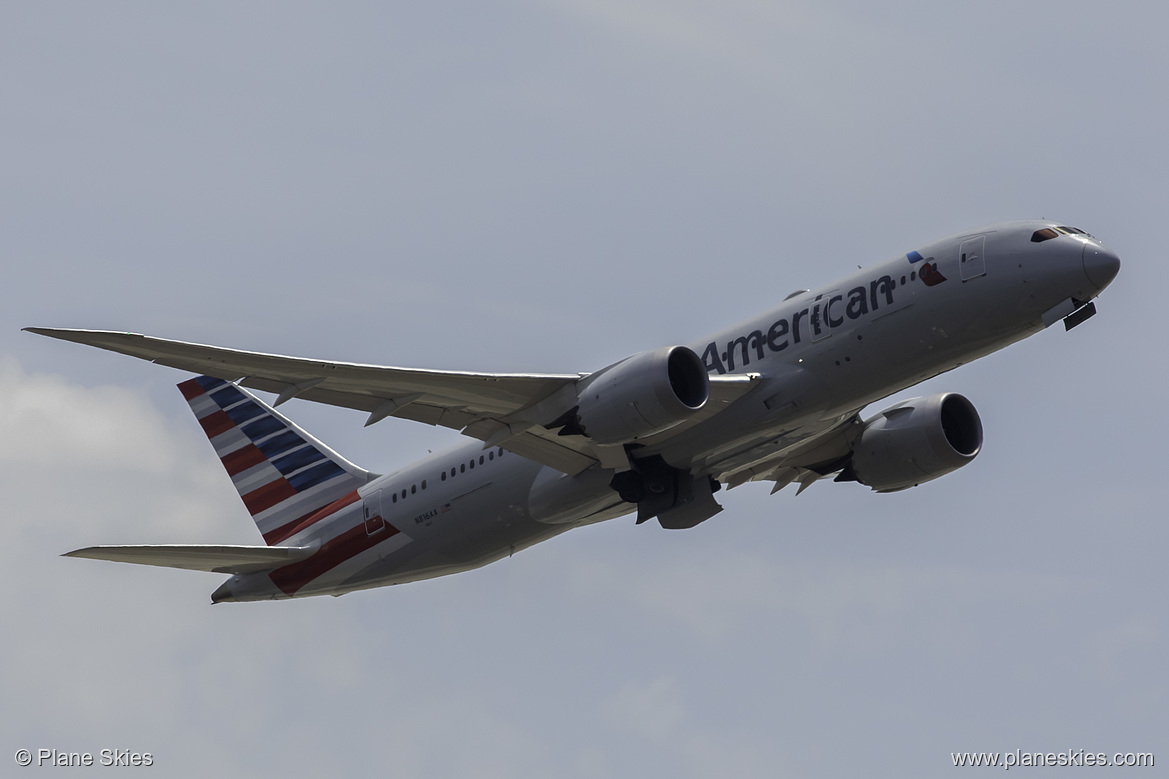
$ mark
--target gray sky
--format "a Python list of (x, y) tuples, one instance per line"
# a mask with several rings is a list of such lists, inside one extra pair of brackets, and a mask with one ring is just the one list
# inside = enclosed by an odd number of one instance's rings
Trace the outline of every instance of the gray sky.
[[(0, 458), (8, 542), (1, 547), (0, 762), (20, 748), (150, 751), (156, 775), (370, 773), (410, 776), (940, 776), (956, 751), (1144, 751), (1169, 764), (1166, 482), (1164, 243), (1168, 51), (1161, 37), (1169, 11), (1140, 3), (811, 3), (515, 0), (492, 3), (4, 3), (0, 8), (0, 241), (6, 294), (0, 310)], [(18, 332), (29, 325), (122, 329), (241, 348), (414, 367), (562, 372), (593, 370), (637, 351), (696, 339), (811, 287), (939, 236), (998, 220), (1043, 216), (1088, 229), (1122, 255), (1122, 274), (1099, 301), (1100, 315), (1069, 334), (1057, 328), (924, 385), (966, 393), (981, 411), (987, 438), (982, 456), (966, 469), (913, 491), (882, 497), (856, 485), (820, 483), (798, 498), (753, 484), (719, 495), (728, 510), (692, 531), (668, 532), (626, 518), (571, 533), (478, 572), (343, 597), (210, 607), (220, 576), (58, 558), (59, 553), (94, 543), (258, 543), (257, 534), (176, 389), (183, 373)], [(363, 430), (361, 415), (300, 402), (285, 407), (294, 418), (359, 464), (384, 473), (458, 436), (396, 419)]]

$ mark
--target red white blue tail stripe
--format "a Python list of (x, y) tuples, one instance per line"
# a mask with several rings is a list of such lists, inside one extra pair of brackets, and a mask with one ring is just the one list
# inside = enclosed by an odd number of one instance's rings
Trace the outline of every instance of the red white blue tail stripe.
[(246, 390), (223, 380), (207, 376), (200, 376), (177, 385), (190, 405), (267, 544), (279, 544), (345, 504), (358, 500), (357, 489), (373, 478), (371, 474), (349, 462)]

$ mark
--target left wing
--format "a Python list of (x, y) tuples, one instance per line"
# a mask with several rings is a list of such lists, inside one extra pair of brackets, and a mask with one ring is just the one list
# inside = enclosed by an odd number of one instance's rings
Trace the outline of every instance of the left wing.
[[(275, 406), (293, 397), (368, 412), (367, 426), (390, 415), (450, 428), (485, 442), (485, 447), (498, 446), (572, 475), (598, 463), (612, 465), (614, 453), (583, 436), (561, 436), (546, 427), (571, 408), (575, 398), (575, 385), (584, 374), (499, 374), (410, 369), (272, 355), (178, 341), (125, 332), (47, 328), (24, 328), (29, 332), (109, 350), (187, 371), (208, 375), (278, 395)], [(711, 396), (704, 408), (676, 429), (683, 429), (710, 417), (746, 392), (753, 383), (749, 376), (711, 377)]]
[(66, 553), (61, 556), (104, 560), (221, 573), (241, 574), (274, 568), (307, 558), (317, 551), (317, 546), (295, 547), (168, 544), (164, 545), (132, 545), (87, 547)]

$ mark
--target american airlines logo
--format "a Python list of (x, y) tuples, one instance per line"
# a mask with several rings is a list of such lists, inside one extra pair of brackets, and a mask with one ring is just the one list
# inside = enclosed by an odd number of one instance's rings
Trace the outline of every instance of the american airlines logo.
[(925, 258), (917, 251), (909, 251), (906, 256), (911, 264), (924, 261), (919, 273), (921, 279), (926, 286), (934, 286), (946, 281), (946, 277), (938, 271), (937, 264), (933, 257)]
[[(753, 358), (757, 361), (763, 360), (767, 354), (780, 352), (807, 339), (816, 341), (830, 334), (833, 329), (842, 326), (846, 319), (857, 320), (894, 304), (893, 292), (899, 283), (887, 274), (869, 282), (868, 287), (857, 286), (844, 293), (825, 293), (816, 297), (809, 305), (773, 323), (766, 332), (756, 330), (738, 337), (724, 345), (711, 341), (701, 356), (707, 372), (727, 373), (750, 365)], [(939, 272), (933, 258), (923, 258), (918, 252), (912, 252), (906, 256), (913, 263), (925, 260), (916, 274), (925, 285), (932, 287), (945, 281), (946, 277)]]

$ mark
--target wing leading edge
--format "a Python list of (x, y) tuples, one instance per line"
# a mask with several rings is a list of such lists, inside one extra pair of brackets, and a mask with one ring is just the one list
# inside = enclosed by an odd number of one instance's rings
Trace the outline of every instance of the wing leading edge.
[[(275, 405), (296, 398), (368, 412), (367, 425), (392, 416), (450, 428), (477, 439), (570, 474), (578, 473), (599, 462), (609, 466), (613, 455), (583, 436), (561, 436), (545, 427), (572, 406), (575, 384), (584, 374), (480, 373), (400, 368), (274, 355), (172, 340), (127, 332), (48, 328), (24, 328), (28, 332), (108, 350), (171, 367), (239, 383), (245, 387), (278, 394)], [(705, 408), (684, 426), (688, 427), (708, 418), (745, 393), (753, 381), (750, 376), (723, 376), (711, 378), (711, 397)]]

